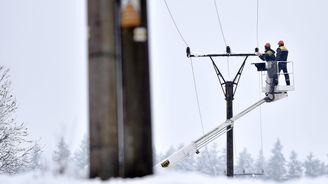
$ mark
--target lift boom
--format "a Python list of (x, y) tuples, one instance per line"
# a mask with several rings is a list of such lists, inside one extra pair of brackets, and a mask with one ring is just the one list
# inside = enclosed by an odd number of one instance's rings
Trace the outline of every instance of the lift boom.
[(285, 92), (276, 94), (274, 100), (269, 99), (268, 95), (264, 98), (255, 103), (238, 114), (227, 120), (211, 131), (204, 135), (198, 139), (192, 142), (188, 145), (177, 151), (167, 158), (162, 161), (154, 167), (161, 167), (166, 168), (171, 167), (180, 161), (189, 156), (195, 153), (199, 154), (199, 150), (223, 134), (228, 131), (226, 127), (233, 127), (236, 120), (245, 115), (259, 106), (266, 102), (270, 102), (279, 100), (280, 99), (288, 96), (287, 92)]

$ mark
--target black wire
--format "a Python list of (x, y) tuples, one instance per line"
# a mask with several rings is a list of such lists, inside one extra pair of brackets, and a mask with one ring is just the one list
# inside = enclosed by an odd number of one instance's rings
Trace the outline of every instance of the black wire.
[(188, 45), (182, 34), (179, 29), (175, 21), (168, 5), (166, 1), (167, 0), (164, 0), (165, 4), (170, 16), (173, 23), (174, 23), (175, 27), (181, 38), (187, 47), (188, 47)]
[(217, 5), (216, 0), (214, 0), (215, 7), (217, 16), (218, 19), (221, 32), (225, 45), (226, 47), (227, 45), (227, 44), (224, 33), (222, 25), (220, 18), (220, 17)]
[(256, 43), (258, 49), (259, 43), (259, 37), (258, 39), (259, 35), (259, 0), (257, 0), (257, 12), (256, 27)]

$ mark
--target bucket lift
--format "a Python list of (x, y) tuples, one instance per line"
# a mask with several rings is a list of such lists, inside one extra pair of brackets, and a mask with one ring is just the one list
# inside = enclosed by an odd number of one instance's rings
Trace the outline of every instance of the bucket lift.
[[(274, 91), (278, 93), (279, 92), (295, 91), (294, 74), (294, 66), (293, 61), (276, 61), (275, 65), (277, 73), (278, 83), (279, 84), (274, 87)], [(255, 63), (251, 63), (254, 64), (257, 68), (257, 69), (261, 74), (261, 86), (262, 92), (266, 93), (269, 92), (270, 88), (268, 80), (268, 75), (267, 71), (268, 65), (273, 64), (269, 62), (257, 62)], [(288, 71), (288, 73), (280, 72), (279, 71), (279, 63), (286, 63)], [(286, 85), (285, 82), (285, 75), (288, 74), (290, 79), (290, 85)]]
[[(267, 71), (266, 69), (268, 64), (267, 62), (252, 63), (257, 67), (257, 70), (261, 72), (262, 91), (266, 93), (266, 96), (262, 99), (256, 102), (241, 112), (229, 119), (225, 121), (215, 128), (199, 138), (193, 141), (188, 145), (182, 148), (171, 155), (156, 165), (155, 168), (169, 168), (173, 166), (177, 163), (185, 158), (194, 154), (198, 154), (200, 149), (204, 147), (208, 144), (213, 141), (220, 136), (232, 129), (236, 120), (240, 118), (266, 102), (269, 103), (279, 100), (288, 96), (288, 91), (294, 91), (293, 61), (284, 61), (288, 64), (287, 68), (291, 71), (289, 74), (291, 82), (290, 86), (284, 85), (283, 77), (284, 73), (278, 73), (278, 78), (279, 82), (274, 88), (273, 94), (268, 94), (270, 91), (270, 86), (268, 82)], [(191, 49), (187, 48), (187, 57), (209, 57), (209, 55), (200, 55), (196, 56), (190, 54), (190, 50)], [(227, 54), (211, 55), (210, 54), (210, 58), (214, 56), (226, 56)], [(239, 56), (240, 54), (232, 54), (228, 53), (228, 55), (232, 56), (234, 55)], [(243, 56), (246, 54), (241, 54)]]

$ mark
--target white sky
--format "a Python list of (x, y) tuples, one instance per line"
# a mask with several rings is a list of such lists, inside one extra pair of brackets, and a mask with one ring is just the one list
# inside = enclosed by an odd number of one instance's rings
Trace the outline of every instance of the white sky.
[[(45, 0), (20, 1), (16, 0), (0, 0), (0, 64), (4, 64), (11, 69), (12, 88), (20, 106), (17, 115), (18, 120), (26, 123), (32, 137), (39, 138), (46, 147), (46, 153), (51, 153), (59, 136), (65, 136), (72, 148), (78, 144), (86, 132), (87, 124), (87, 47), (86, 6), (85, 1)], [(274, 49), (278, 40), (283, 39), (290, 51), (290, 59), (295, 62), (295, 75), (296, 91), (290, 92), (289, 97), (273, 104), (266, 104), (262, 107), (263, 139), (265, 153), (268, 158), (274, 142), (280, 138), (287, 156), (292, 148), (303, 158), (310, 152), (322, 159), (327, 159), (327, 138), (326, 103), (328, 99), (325, 75), (327, 66), (325, 44), (328, 40), (327, 33), (327, 2), (323, 0), (305, 1), (294, 1), (278, 0), (269, 2), (260, 0), (259, 23), (259, 44), (261, 51), (265, 42), (271, 42)], [(186, 144), (202, 134), (195, 96), (190, 64), (185, 55), (185, 46), (175, 29), (163, 1), (149, 1), (149, 14), (151, 57), (151, 73), (154, 147), (157, 152), (163, 152), (173, 145)], [(167, 0), (181, 31), (192, 50), (199, 53), (223, 53), (225, 49), (219, 29), (213, 1), (179, 0)], [(229, 1), (217, 0), (226, 39), (233, 52), (252, 52), (256, 44), (256, 1), (233, 0)], [(225, 101), (213, 69), (208, 59), (193, 59), (194, 66), (205, 132), (210, 130), (225, 120)], [(235, 138), (237, 153), (246, 147), (255, 155), (260, 147), (259, 110), (257, 110), (237, 121), (235, 131)], [(258, 60), (252, 57), (246, 64), (234, 101), (234, 113), (236, 114), (259, 99), (258, 75), (254, 67), (249, 64)], [(231, 60), (230, 68), (232, 77), (239, 64), (239, 60)], [(221, 61), (219, 66), (227, 76), (226, 59)], [(218, 142), (224, 147), (224, 136)]]

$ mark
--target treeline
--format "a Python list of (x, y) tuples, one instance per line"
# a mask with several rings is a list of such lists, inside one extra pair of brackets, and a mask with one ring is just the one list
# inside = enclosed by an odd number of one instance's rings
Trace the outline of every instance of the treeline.
[[(234, 167), (236, 177), (251, 178), (280, 181), (285, 181), (293, 179), (297, 179), (303, 177), (316, 177), (326, 175), (328, 175), (328, 164), (318, 159), (311, 153), (308, 154), (305, 160), (299, 160), (298, 155), (295, 151), (291, 151), (288, 156), (288, 158), (282, 153), (283, 146), (278, 138), (271, 151), (271, 155), (269, 158), (265, 158), (261, 150), (255, 159), (245, 148), (238, 155), (235, 161), (236, 165)], [(185, 171), (197, 171), (208, 175), (215, 176), (225, 175), (226, 171), (226, 149), (218, 149), (217, 144), (212, 144), (207, 147), (202, 149), (198, 155), (190, 157), (174, 166), (173, 169)], [(172, 147), (164, 154), (157, 155), (157, 161), (163, 160), (173, 153), (181, 148), (181, 146), (177, 148)]]
[(7, 174), (11, 175), (16, 174), (33, 171), (39, 171), (43, 173), (50, 171), (59, 174), (64, 174), (68, 173), (80, 176), (86, 176), (88, 165), (88, 140), (86, 136), (82, 141), (80, 146), (72, 155), (63, 137), (59, 139), (56, 150), (52, 154), (52, 162), (49, 162), (43, 155), (43, 146), (39, 145), (39, 141), (29, 140), (28, 130), (23, 122), (19, 122), (15, 119), (16, 115), (15, 114), (18, 107), (16, 100), (12, 92), (9, 71), (9, 69), (0, 65), (0, 174)]

